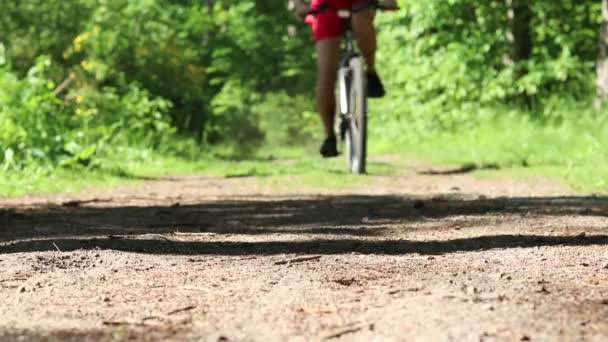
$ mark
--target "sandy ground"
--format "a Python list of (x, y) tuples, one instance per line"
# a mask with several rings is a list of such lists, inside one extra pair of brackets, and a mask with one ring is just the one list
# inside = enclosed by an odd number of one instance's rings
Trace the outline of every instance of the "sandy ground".
[(0, 340), (115, 341), (130, 340), (237, 341), (608, 341), (608, 198), (577, 193), (545, 179), (514, 180), (504, 179), (482, 180), (450, 169), (431, 170), (411, 168), (396, 176), (370, 176), (371, 184), (362, 188), (320, 189), (299, 186), (297, 177), (278, 178), (279, 186), (255, 178), (167, 177), (138, 185), (87, 191), (80, 194), (32, 196), (0, 200)]

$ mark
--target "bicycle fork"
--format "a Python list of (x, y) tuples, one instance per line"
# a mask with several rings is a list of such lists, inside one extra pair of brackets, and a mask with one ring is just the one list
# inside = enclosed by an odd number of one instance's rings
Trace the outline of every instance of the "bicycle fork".
[(349, 117), (350, 110), (349, 105), (349, 96), (348, 91), (350, 88), (348, 83), (350, 78), (350, 69), (345, 63), (341, 63), (341, 65), (338, 71), (339, 91), (340, 124), (339, 127), (341, 140), (344, 140), (349, 123), (350, 118)]

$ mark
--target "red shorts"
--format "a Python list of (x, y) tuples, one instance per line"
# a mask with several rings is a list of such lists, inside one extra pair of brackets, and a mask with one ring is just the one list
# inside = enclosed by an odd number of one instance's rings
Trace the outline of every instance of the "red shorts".
[[(314, 41), (316, 42), (331, 37), (341, 36), (343, 32), (342, 22), (336, 12), (330, 10), (314, 15), (310, 15), (306, 17), (305, 22), (311, 26)], [(350, 8), (354, 5), (361, 3), (373, 1), (371, 0), (312, 0), (311, 5), (311, 9), (318, 9), (323, 3), (337, 9), (345, 9)]]

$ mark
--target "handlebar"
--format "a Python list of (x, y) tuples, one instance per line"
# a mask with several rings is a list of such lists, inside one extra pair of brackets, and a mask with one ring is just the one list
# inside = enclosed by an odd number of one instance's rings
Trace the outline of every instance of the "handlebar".
[(354, 6), (349, 9), (338, 9), (332, 6), (327, 4), (323, 4), (317, 9), (311, 10), (306, 13), (306, 15), (316, 15), (325, 12), (330, 11), (334, 11), (339, 13), (345, 11), (349, 15), (352, 13), (356, 13), (366, 9), (371, 8), (387, 11), (399, 10), (399, 6), (391, 6), (383, 4), (379, 1), (370, 1)]

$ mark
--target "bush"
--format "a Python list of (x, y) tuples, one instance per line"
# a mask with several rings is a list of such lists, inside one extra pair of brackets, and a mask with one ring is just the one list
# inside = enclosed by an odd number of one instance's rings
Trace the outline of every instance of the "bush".
[(0, 164), (5, 169), (19, 169), (29, 164), (72, 167), (97, 167), (97, 156), (104, 149), (110, 149), (114, 146), (121, 145), (155, 147), (168, 140), (175, 133), (170, 124), (167, 111), (170, 106), (169, 102), (160, 98), (151, 98), (146, 91), (133, 84), (125, 91), (121, 93), (113, 88), (107, 87), (100, 90), (92, 89), (76, 89), (63, 99), (57, 95), (55, 83), (49, 79), (47, 74), (52, 66), (49, 57), (41, 57), (22, 80), (5, 69), (0, 70), (0, 149)]
[(389, 97), (374, 109), (382, 127), (396, 126), (395, 135), (406, 127), (422, 135), (439, 130), (450, 130), (475, 125), (494, 113), (492, 109), (507, 105), (527, 113), (539, 120), (560, 120), (557, 116), (571, 114), (569, 111), (557, 110), (561, 103), (574, 101), (587, 105), (594, 94), (594, 65), (597, 53), (598, 31), (601, 13), (598, 1), (587, 0), (575, 3), (542, 0), (531, 2), (533, 18), (531, 23), (534, 47), (530, 59), (509, 65), (503, 61), (509, 46), (505, 35), (508, 27), (505, 1), (467, 0), (448, 1), (410, 1), (402, 3), (403, 9), (397, 13), (380, 17), (379, 67), (389, 89)]

